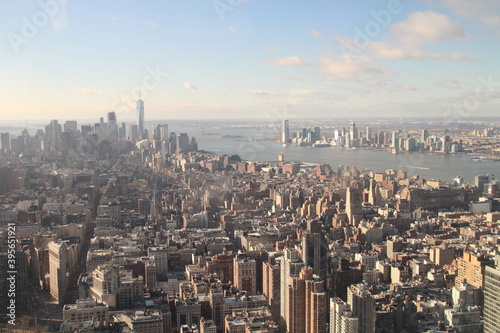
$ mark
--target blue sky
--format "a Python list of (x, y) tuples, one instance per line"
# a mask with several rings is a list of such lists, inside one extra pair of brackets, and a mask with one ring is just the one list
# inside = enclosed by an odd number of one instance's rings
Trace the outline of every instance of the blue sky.
[(146, 119), (261, 118), (272, 116), (283, 118), (390, 117), (430, 116), (451, 119), (498, 115), (500, 91), (500, 15), (500, 2), (492, 0), (409, 0), (351, 1), (329, 0), (196, 0), (158, 1), (65, 0), (7, 1), (0, 1), (0, 112), (3, 120), (46, 119), (95, 119), (115, 109), (120, 121), (135, 119), (134, 102), (140, 94), (145, 103)]

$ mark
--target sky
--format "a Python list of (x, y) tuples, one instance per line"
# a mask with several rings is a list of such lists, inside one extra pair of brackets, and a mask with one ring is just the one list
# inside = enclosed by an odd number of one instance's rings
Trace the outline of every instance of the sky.
[(450, 120), (500, 115), (500, 2), (496, 0), (271, 0), (163, 0), (159, 1), (107, 0), (46, 0), (32, 1), (0, 0), (0, 116), (3, 121), (38, 119), (96, 119), (114, 110), (120, 122), (136, 118), (135, 100), (144, 99), (146, 119), (229, 119), (375, 117), (436, 117)]

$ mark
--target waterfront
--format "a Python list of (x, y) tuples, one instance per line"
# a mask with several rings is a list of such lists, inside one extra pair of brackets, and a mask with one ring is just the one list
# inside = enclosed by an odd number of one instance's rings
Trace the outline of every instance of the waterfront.
[[(278, 141), (268, 139), (279, 133), (280, 127), (237, 127), (207, 126), (207, 123), (195, 124), (188, 126), (174, 123), (170, 127), (171, 131), (179, 132), (184, 131), (197, 138), (199, 149), (222, 154), (237, 154), (243, 159), (250, 161), (277, 161), (279, 154), (285, 154), (285, 161), (296, 161), (329, 164), (335, 171), (339, 165), (354, 166), (361, 170), (367, 169), (379, 172), (389, 169), (406, 170), (409, 176), (418, 175), (428, 179), (437, 179), (449, 181), (458, 176), (463, 177), (465, 182), (473, 184), (475, 175), (488, 174), (500, 175), (500, 162), (488, 160), (477, 161), (470, 158), (475, 155), (467, 154), (451, 154), (445, 155), (413, 152), (394, 155), (387, 150), (357, 149), (319, 148), (290, 145), (284, 147)], [(237, 136), (242, 138), (225, 137), (221, 136)]]
[[(387, 150), (357, 149), (315, 148), (308, 146), (297, 146), (291, 145), (284, 147), (276, 140), (270, 139), (278, 137), (281, 129), (278, 123), (274, 124), (263, 121), (259, 122), (219, 121), (191, 121), (156, 120), (147, 122), (148, 130), (152, 133), (153, 127), (160, 123), (169, 123), (169, 131), (179, 133), (184, 132), (197, 138), (199, 149), (221, 154), (237, 154), (242, 158), (249, 161), (276, 161), (279, 154), (284, 154), (286, 161), (296, 161), (329, 164), (335, 171), (339, 165), (354, 166), (361, 170), (367, 169), (379, 172), (389, 169), (406, 170), (409, 175), (419, 175), (428, 179), (438, 179), (446, 181), (450, 181), (457, 176), (463, 177), (465, 182), (474, 184), (474, 176), (484, 174), (493, 174), (500, 175), (500, 162), (488, 160), (471, 160), (474, 155), (466, 154), (451, 154), (445, 155), (413, 152), (394, 155)], [(2, 131), (10, 131), (18, 135), (25, 126), (19, 123), (13, 123), (8, 127), (3, 125)], [(31, 135), (35, 135), (37, 129), (43, 128), (48, 121), (30, 122), (28, 128)], [(90, 122), (79, 121), (79, 126)]]

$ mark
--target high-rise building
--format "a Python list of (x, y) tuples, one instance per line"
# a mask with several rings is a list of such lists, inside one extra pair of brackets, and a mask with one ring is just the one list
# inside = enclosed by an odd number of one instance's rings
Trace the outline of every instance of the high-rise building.
[(370, 293), (366, 284), (357, 284), (349, 286), (348, 291), (348, 300), (347, 302), (351, 308), (353, 313), (359, 320), (358, 333), (375, 333), (375, 322), (376, 318), (375, 307), (375, 300)]
[(355, 317), (348, 304), (337, 297), (330, 299), (330, 324), (329, 322), (330, 333), (358, 333), (358, 318)]
[(326, 266), (327, 244), (321, 229), (321, 221), (308, 221), (307, 225), (307, 229), (302, 236), (302, 260), (305, 266), (309, 266), (313, 268), (313, 273), (324, 279), (326, 272)]
[(371, 127), (366, 127), (366, 136), (367, 140), (371, 140), (372, 138), (372, 131)]
[(166, 275), (168, 272), (168, 258), (169, 254), (168, 252), (168, 248), (164, 247), (149, 247), (147, 251), (148, 252), (148, 256), (153, 259), (156, 267), (156, 273), (159, 275)]
[(168, 124), (162, 124), (160, 125), (159, 126), (159, 140), (162, 141), (167, 141), (168, 143), (169, 137), (168, 128)]
[(276, 259), (271, 255), (266, 262), (263, 262), (263, 294), (267, 297), (269, 306), (274, 318), (276, 322), (279, 322), (280, 302), (280, 266), (276, 263)]
[(500, 270), (496, 269), (492, 267), (486, 267), (485, 271), (484, 286), (484, 333), (493, 333), (500, 332), (500, 322), (498, 319), (498, 310), (500, 307)]
[(423, 129), (425, 130), (422, 130), (421, 142), (425, 144), (427, 143), (427, 139), (429, 138), (429, 131), (427, 129)]
[(63, 128), (65, 133), (66, 132), (72, 132), (76, 133), (77, 131), (77, 121), (75, 120), (69, 120), (65, 122)]
[(289, 296), (288, 292), (289, 278), (298, 275), (305, 264), (301, 260), (298, 251), (294, 249), (286, 248), (281, 262), (281, 267), (280, 280), (281, 278), (280, 289), (281, 296), (280, 299), (280, 316), (281, 314), (280, 323), (281, 327), (286, 330), (289, 316), (288, 310)]
[(494, 180), (494, 175), (490, 174), (486, 174), (488, 175), (479, 175), (475, 176), (475, 186), (483, 193), (487, 192), (487, 185)]
[(139, 137), (142, 138), (144, 137), (144, 102), (140, 99), (136, 102), (137, 116), (137, 122), (139, 134)]
[(290, 142), (289, 127), (289, 121), (287, 120), (283, 120), (282, 127), (282, 143), (284, 143), (285, 144)]
[(354, 140), (358, 139), (358, 132), (356, 126), (357, 125), (353, 122), (351, 125), (350, 132), (350, 136), (352, 140)]
[(484, 255), (478, 255), (474, 253), (468, 251), (464, 251), (463, 257), (457, 260), (458, 272), (457, 276), (455, 280), (455, 285), (458, 286), (465, 282), (466, 282), (478, 288), (482, 288), (484, 281), (484, 273), (486, 266), (492, 266), (494, 262), (492, 259)]
[(179, 133), (178, 137), (177, 148), (180, 151), (188, 151), (190, 150), (189, 137), (187, 133)]
[(447, 135), (442, 138), (442, 151), (445, 153), (449, 153), (450, 151), (450, 137)]
[(7, 133), (1, 133), (1, 140), (2, 150), (3, 154), (9, 154), (11, 150), (11, 147), (10, 136), (9, 132), (5, 132)]
[(256, 261), (252, 258), (244, 256), (245, 257), (235, 257), (233, 266), (234, 270), (234, 284), (238, 289), (242, 291), (246, 291), (248, 295), (253, 295), (257, 294), (256, 281), (257, 283), (256, 272)]
[(351, 187), (348, 187), (346, 197), (346, 213), (348, 218), (349, 224), (357, 226), (361, 220), (363, 215), (362, 206), (362, 193), (360, 189)]
[(58, 122), (58, 120), (52, 120), (50, 124), (50, 136), (51, 146), (53, 150), (58, 149), (60, 146), (61, 134), (62, 130), (61, 126)]
[(50, 293), (53, 299), (57, 301), (60, 304), (64, 304), (68, 287), (68, 272), (67, 265), (68, 267), (66, 248), (67, 250), (66, 242), (49, 242), (49, 261), (50, 283)]
[(287, 332), (291, 333), (312, 332), (318, 333), (322, 332), (326, 333), (327, 303), (327, 297), (322, 280), (313, 275), (311, 267), (303, 267), (299, 276), (290, 277), (287, 288), (288, 300), (286, 307), (288, 313)]

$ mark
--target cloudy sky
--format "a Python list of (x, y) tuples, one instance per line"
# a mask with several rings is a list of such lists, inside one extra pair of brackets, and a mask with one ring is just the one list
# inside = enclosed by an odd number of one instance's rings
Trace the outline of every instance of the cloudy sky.
[(120, 121), (135, 119), (134, 101), (141, 96), (145, 103), (146, 119), (263, 118), (274, 112), (286, 117), (413, 117), (424, 116), (456, 118), (500, 115), (500, 2), (496, 0), (353, 0), (168, 0), (154, 1), (50, 0), (30, 1), (2, 0), (0, 4), (0, 111), (3, 120), (48, 119), (95, 119), (114, 109)]

